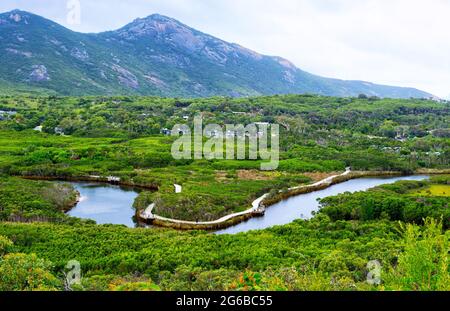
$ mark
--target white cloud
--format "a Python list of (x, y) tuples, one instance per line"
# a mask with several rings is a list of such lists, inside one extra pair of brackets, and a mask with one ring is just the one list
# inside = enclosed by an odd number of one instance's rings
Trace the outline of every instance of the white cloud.
[[(440, 96), (447, 96), (450, 90), (450, 0), (247, 0), (137, 0), (131, 1), (107, 0), (80, 0), (82, 7), (82, 23), (78, 26), (69, 26), (75, 30), (89, 32), (116, 29), (136, 18), (158, 13), (173, 17), (195, 28), (223, 39), (237, 43), (262, 53), (282, 56), (289, 59), (302, 69), (325, 76), (347, 79), (356, 79), (387, 84), (417, 87)], [(51, 0), (1, 0), (0, 10), (5, 11), (18, 8), (35, 12), (65, 25), (66, 20), (65, 1)]]

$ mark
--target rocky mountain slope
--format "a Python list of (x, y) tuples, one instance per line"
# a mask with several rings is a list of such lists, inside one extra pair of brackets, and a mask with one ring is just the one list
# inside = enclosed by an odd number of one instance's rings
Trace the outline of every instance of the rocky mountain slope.
[(191, 28), (174, 19), (156, 14), (143, 19), (138, 19), (118, 30), (95, 34), (77, 33), (42, 17), (26, 12), (15, 10), (0, 15), (0, 90), (11, 92), (33, 92), (66, 95), (101, 95), (124, 94), (195, 97), (221, 95), (230, 96), (244, 96), (295, 93), (310, 93), (339, 96), (355, 96), (362, 93), (371, 96), (403, 98), (433, 96), (428, 93), (415, 89), (378, 85), (361, 81), (346, 81), (320, 77), (301, 70), (283, 58), (262, 55), (236, 44), (229, 43)]

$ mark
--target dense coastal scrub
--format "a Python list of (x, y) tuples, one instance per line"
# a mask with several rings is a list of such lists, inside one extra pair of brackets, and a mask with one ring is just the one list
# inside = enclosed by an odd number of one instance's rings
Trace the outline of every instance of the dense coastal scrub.
[[(370, 98), (339, 98), (305, 95), (280, 96), (232, 99), (228, 98), (176, 99), (149, 97), (0, 97), (0, 111), (9, 111), (0, 120), (0, 172), (6, 175), (23, 176), (68, 180), (81, 180), (94, 176), (118, 176), (123, 184), (143, 186), (159, 190), (154, 193), (142, 192), (136, 206), (143, 210), (149, 201), (158, 201), (154, 212), (165, 217), (196, 221), (211, 221), (231, 213), (246, 210), (258, 196), (271, 190), (276, 191), (318, 180), (307, 173), (340, 173), (349, 165), (355, 170), (412, 172), (421, 169), (447, 169), (449, 164), (449, 105), (428, 100), (402, 100)], [(169, 151), (174, 138), (160, 134), (180, 122), (192, 126), (194, 115), (203, 114), (204, 123), (233, 124), (247, 124), (253, 122), (277, 123), (281, 125), (281, 156), (279, 168), (276, 172), (267, 173), (259, 171), (261, 161), (191, 160), (175, 160)], [(183, 184), (183, 194), (174, 194), (173, 184)]]
[(450, 211), (449, 206), (450, 200), (449, 195), (445, 192), (437, 191), (433, 194), (429, 189), (443, 189), (449, 187), (450, 183), (450, 177), (448, 176), (431, 177), (431, 181), (406, 181), (398, 182), (392, 185), (384, 185), (365, 192), (351, 193), (347, 193), (332, 197), (325, 198), (321, 200), (322, 207), (321, 212), (327, 215), (333, 220), (356, 220), (369, 221), (383, 219), (413, 223), (422, 224), (426, 217), (443, 218), (443, 224), (446, 229), (450, 229)]
[[(133, 205), (138, 212), (154, 202), (157, 215), (187, 220), (213, 220), (230, 213), (248, 209), (254, 199), (266, 192), (285, 193), (288, 188), (307, 184), (344, 171), (349, 165), (354, 171), (389, 172), (444, 172), (449, 170), (449, 104), (425, 100), (401, 100), (370, 98), (338, 98), (304, 95), (288, 95), (256, 98), (173, 99), (150, 97), (29, 97), (6, 96), (0, 98), (0, 111), (9, 111), (0, 117), (0, 290), (338, 290), (449, 290), (448, 265), (449, 213), (448, 176), (435, 176), (430, 181), (397, 183), (361, 192), (322, 199), (322, 210), (310, 221), (296, 221), (289, 225), (234, 235), (217, 235), (197, 231), (182, 232), (165, 229), (132, 229), (121, 226), (101, 225), (67, 216), (64, 212), (76, 202), (76, 192), (69, 186), (55, 180), (80, 180), (111, 176), (119, 177), (122, 184), (145, 187)], [(268, 122), (282, 124), (280, 168), (275, 172), (259, 171), (260, 161), (174, 160), (169, 150), (174, 138), (161, 134), (162, 130), (178, 123), (191, 125), (193, 116), (201, 112), (206, 123), (233, 123)], [(69, 286), (63, 282), (69, 260), (79, 260), (83, 274), (82, 285)], [(376, 260), (382, 265), (381, 285), (367, 284), (368, 262)], [(182, 194), (174, 194), (174, 183), (184, 186)]]
[[(448, 269), (448, 234), (442, 233), (442, 226), (430, 219), (425, 227), (408, 224), (405, 231), (399, 223), (386, 221), (371, 222), (331, 221), (326, 217), (318, 217), (310, 222), (299, 221), (286, 226), (231, 236), (218, 236), (197, 232), (186, 233), (162, 229), (158, 230), (130, 229), (117, 226), (95, 226), (91, 225), (75, 226), (44, 224), (29, 225), (5, 223), (0, 225), (0, 233), (14, 241), (14, 245), (8, 249), (13, 252), (37, 253), (38, 257), (53, 261), (54, 267), (47, 270), (62, 279), (62, 272), (68, 261), (75, 258), (80, 261), (84, 278), (83, 285), (77, 290), (110, 290), (117, 280), (127, 280), (131, 283), (147, 281), (164, 290), (222, 290), (226, 289), (255, 290), (424, 290), (449, 290)], [(368, 261), (377, 260), (382, 264), (381, 284), (372, 286), (367, 283)], [(422, 283), (421, 278), (431, 276), (429, 283)], [(257, 280), (242, 281), (257, 274)], [(5, 263), (0, 260), (0, 271)], [(425, 246), (429, 251), (421, 253)]]
[(13, 177), (0, 177), (0, 221), (15, 221), (19, 222), (38, 221), (50, 221), (54, 222), (61, 221), (75, 221), (68, 218), (64, 212), (71, 209), (77, 202), (77, 193), (71, 185), (62, 183), (54, 183), (42, 181), (31, 181)]

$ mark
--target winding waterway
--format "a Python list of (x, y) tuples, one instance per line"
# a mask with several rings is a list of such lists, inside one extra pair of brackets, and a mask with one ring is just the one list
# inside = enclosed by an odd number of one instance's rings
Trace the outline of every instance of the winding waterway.
[[(319, 207), (318, 199), (336, 195), (341, 193), (363, 191), (379, 185), (393, 183), (400, 180), (420, 180), (427, 179), (429, 176), (419, 175), (413, 176), (361, 178), (355, 179), (335, 185), (325, 189), (289, 198), (267, 208), (266, 213), (264, 217), (253, 218), (247, 221), (223, 230), (217, 231), (216, 234), (234, 234), (247, 231), (263, 229), (278, 225), (288, 224), (297, 219), (310, 219), (313, 215), (313, 211), (318, 211)], [(80, 201), (68, 214), (74, 217), (94, 220), (99, 224), (114, 224), (125, 225), (129, 227), (136, 227), (136, 223), (134, 219), (135, 211), (132, 206), (136, 197), (138, 196), (139, 190), (134, 188), (124, 187), (114, 185), (84, 182), (74, 182), (70, 183), (80, 192)]]
[(313, 212), (319, 210), (319, 204), (318, 199), (336, 195), (347, 192), (354, 192), (363, 191), (384, 184), (389, 184), (401, 180), (423, 180), (430, 177), (419, 174), (414, 176), (390, 177), (360, 178), (351, 180), (338, 184), (332, 186), (323, 190), (313, 192), (292, 197), (282, 201), (267, 208), (266, 212), (264, 217), (251, 218), (247, 221), (223, 230), (217, 231), (216, 234), (235, 234), (252, 230), (258, 230), (280, 225), (284, 225), (292, 222), (297, 219), (309, 219), (313, 217)]

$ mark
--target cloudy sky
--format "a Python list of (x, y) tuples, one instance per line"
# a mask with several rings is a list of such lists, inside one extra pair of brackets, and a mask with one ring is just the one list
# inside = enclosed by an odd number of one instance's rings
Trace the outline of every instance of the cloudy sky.
[[(8, 11), (16, 8), (29, 11), (51, 19), (73, 30), (85, 32), (95, 32), (116, 29), (139, 17), (144, 17), (156, 12), (175, 18), (197, 29), (228, 41), (237, 43), (264, 54), (282, 56), (292, 61), (301, 69), (324, 76), (345, 79), (356, 79), (392, 85), (416, 87), (442, 97), (450, 97), (450, 0), (224, 0), (18, 0), (0, 0), (0, 11)], [(69, 23), (67, 5), (79, 1), (82, 15), (79, 24)]]

